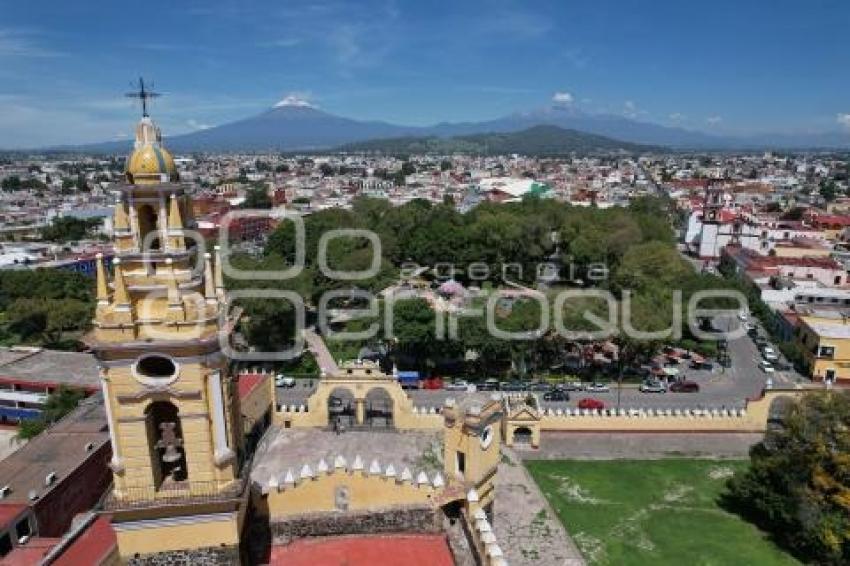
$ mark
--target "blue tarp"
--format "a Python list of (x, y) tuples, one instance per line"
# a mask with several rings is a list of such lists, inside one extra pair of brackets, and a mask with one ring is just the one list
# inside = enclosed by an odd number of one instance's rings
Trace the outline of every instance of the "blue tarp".
[(419, 373), (416, 371), (398, 371), (397, 374), (399, 382), (406, 383), (415, 382), (419, 380)]
[(0, 417), (4, 417), (8, 419), (21, 420), (33, 420), (38, 419), (41, 415), (41, 411), (37, 409), (24, 408), (20, 408), (0, 405)]

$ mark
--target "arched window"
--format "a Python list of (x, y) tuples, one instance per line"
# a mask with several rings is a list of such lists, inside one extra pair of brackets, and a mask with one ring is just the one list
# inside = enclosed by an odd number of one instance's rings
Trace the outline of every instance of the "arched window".
[(145, 411), (146, 426), (150, 450), (154, 484), (155, 489), (166, 489), (180, 487), (180, 484), (188, 479), (188, 473), (185, 449), (183, 445), (183, 433), (177, 407), (168, 401), (157, 401), (150, 404)]
[(138, 208), (139, 240), (144, 251), (160, 250), (160, 241), (158, 235), (158, 216), (151, 204), (144, 204)]

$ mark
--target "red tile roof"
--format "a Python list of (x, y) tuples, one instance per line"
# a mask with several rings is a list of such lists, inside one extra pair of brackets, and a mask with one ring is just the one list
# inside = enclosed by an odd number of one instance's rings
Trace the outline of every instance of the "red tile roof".
[(302, 539), (285, 546), (273, 546), (271, 552), (270, 566), (392, 566), (402, 565), (409, 566), (454, 566), (454, 561), (445, 537), (441, 535), (400, 535), (389, 535), (352, 536), (312, 539)]
[(4, 529), (8, 525), (14, 521), (28, 506), (24, 504), (19, 504), (5, 503), (0, 505), (0, 529)]
[(270, 375), (266, 374), (255, 374), (252, 373), (248, 374), (239, 375), (238, 386), (238, 392), (240, 399), (246, 398), (259, 384), (263, 383), (265, 379), (270, 378)]
[[(15, 547), (12, 551), (0, 560), (0, 566), (31, 566), (36, 564), (40, 564), (42, 560), (59, 541), (61, 539), (51, 538), (34, 537), (24, 545)], [(80, 562), (76, 564), (92, 564), (92, 562)]]
[(93, 522), (52, 562), (52, 566), (76, 566), (86, 564), (100, 564), (113, 552), (117, 544), (117, 539), (109, 518), (105, 516), (100, 516)]

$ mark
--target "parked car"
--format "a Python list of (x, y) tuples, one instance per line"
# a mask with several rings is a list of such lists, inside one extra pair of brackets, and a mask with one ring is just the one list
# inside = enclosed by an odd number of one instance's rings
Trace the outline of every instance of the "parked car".
[(696, 382), (683, 380), (685, 381), (678, 381), (674, 383), (669, 386), (669, 391), (675, 392), (688, 393), (694, 393), (699, 392), (700, 388)]
[(665, 393), (666, 389), (665, 385), (661, 382), (656, 380), (647, 380), (642, 383), (639, 388), (639, 391), (646, 393)]
[(704, 370), (709, 370), (709, 371), (713, 369), (713, 364), (711, 361), (705, 360), (698, 361), (694, 360), (690, 365), (691, 369)]
[(602, 393), (609, 392), (610, 390), (609, 385), (597, 382), (594, 382), (588, 386), (585, 390), (589, 392)]
[(743, 310), (739, 312), (737, 316), (739, 320), (743, 322), (748, 320), (748, 314), (744, 311)]
[(295, 386), (296, 384), (295, 378), (291, 376), (287, 376), (282, 374), (278, 374), (275, 378), (275, 386), (277, 387), (290, 388)]
[(765, 347), (762, 351), (762, 355), (765, 360), (771, 361), (775, 361), (779, 359), (778, 355), (774, 349), (770, 347)]
[(500, 383), (495, 379), (491, 378), (486, 380), (482, 383), (477, 386), (480, 391), (495, 391), (499, 390)]
[(775, 368), (774, 367), (770, 362), (766, 360), (761, 360), (759, 364), (760, 369), (766, 373), (770, 374), (775, 372)]
[(421, 381), (421, 389), (430, 390), (439, 390), (444, 388), (444, 380), (440, 377), (431, 377), (425, 379)]
[(566, 391), (580, 391), (584, 390), (584, 386), (582, 383), (573, 381), (568, 381), (563, 384), (558, 385), (557, 387)]
[(601, 410), (605, 408), (605, 403), (597, 399), (591, 398), (583, 398), (577, 404), (578, 408), (582, 409)]
[(749, 336), (754, 339), (758, 337), (759, 336), (759, 332), (757, 328), (754, 327), (747, 330), (748, 337)]
[(527, 388), (524, 383), (520, 381), (512, 381), (508, 382), (502, 382), (498, 385), (501, 391), (512, 392), (517, 392), (523, 391)]
[(444, 384), (444, 389), (448, 391), (465, 391), (469, 388), (469, 383), (464, 380), (456, 380), (449, 383)]
[(564, 402), (569, 401), (570, 397), (568, 392), (560, 389), (553, 389), (543, 394), (543, 400), (551, 402)]
[(553, 388), (548, 383), (544, 382), (533, 382), (527, 387), (531, 391), (540, 391), (544, 392), (548, 391)]

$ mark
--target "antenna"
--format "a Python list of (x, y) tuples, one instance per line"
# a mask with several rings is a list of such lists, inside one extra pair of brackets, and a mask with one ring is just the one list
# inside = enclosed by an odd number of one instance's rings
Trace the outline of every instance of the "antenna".
[(148, 100), (161, 96), (161, 94), (151, 90), (153, 87), (153, 83), (149, 84), (147, 89), (143, 78), (139, 76), (138, 85), (138, 90), (126, 93), (125, 96), (129, 98), (137, 99), (141, 102), (142, 108), (142, 117), (148, 117)]

